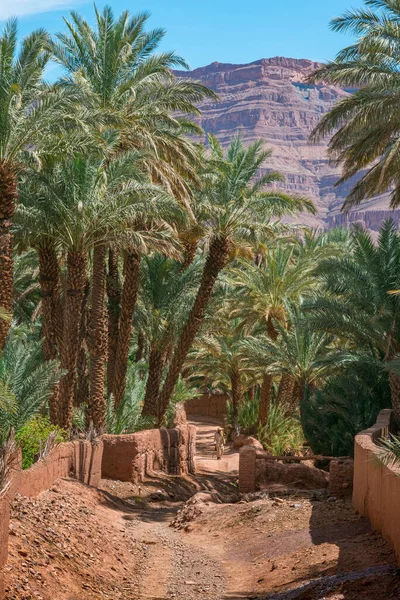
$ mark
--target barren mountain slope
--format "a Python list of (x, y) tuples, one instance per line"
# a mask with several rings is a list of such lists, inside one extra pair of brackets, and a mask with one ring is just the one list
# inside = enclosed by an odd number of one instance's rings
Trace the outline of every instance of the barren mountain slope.
[[(326, 154), (327, 141), (314, 145), (309, 140), (309, 135), (324, 113), (330, 110), (336, 102), (347, 96), (351, 92), (336, 87), (319, 85), (315, 86), (304, 83), (306, 75), (319, 65), (311, 61), (277, 57), (242, 65), (214, 63), (188, 72), (179, 72), (180, 76), (198, 79), (219, 93), (220, 103), (206, 102), (200, 106), (202, 110), (201, 124), (206, 132), (213, 132), (226, 146), (234, 134), (240, 132), (244, 140), (249, 142), (262, 137), (274, 153), (268, 165), (286, 175), (284, 187), (292, 192), (308, 196), (314, 200), (319, 210), (318, 217), (301, 216), (301, 221), (313, 225), (333, 225), (333, 220), (350, 188), (349, 184), (334, 189), (334, 184), (338, 177), (339, 169), (329, 164)], [(381, 197), (361, 207), (352, 220), (365, 221), (365, 211), (375, 211), (367, 219), (367, 227), (375, 230), (386, 215), (379, 213), (388, 207), (387, 197)], [(395, 217), (400, 219), (400, 211)]]

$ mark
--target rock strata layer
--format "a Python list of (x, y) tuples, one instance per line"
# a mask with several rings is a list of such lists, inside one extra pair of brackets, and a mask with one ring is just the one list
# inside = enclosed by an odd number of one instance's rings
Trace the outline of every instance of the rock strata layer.
[[(333, 107), (335, 103), (346, 97), (352, 91), (325, 85), (308, 85), (305, 81), (307, 75), (319, 65), (315, 62), (281, 57), (262, 59), (249, 64), (224, 64), (216, 62), (189, 72), (179, 72), (180, 76), (200, 80), (219, 94), (220, 102), (207, 101), (200, 105), (202, 112), (200, 122), (206, 133), (213, 133), (226, 146), (234, 135), (239, 133), (247, 143), (262, 138), (273, 153), (268, 166), (283, 173), (285, 177), (284, 187), (287, 191), (307, 196), (314, 201), (318, 209), (318, 216), (301, 215), (300, 222), (314, 226), (331, 227), (336, 224), (345, 225), (355, 221), (364, 223), (368, 228), (376, 230), (387, 215), (388, 203), (387, 196), (382, 196), (363, 205), (358, 209), (356, 218), (335, 217), (351, 187), (351, 182), (335, 188), (340, 169), (329, 163), (327, 155), (327, 140), (314, 144), (309, 141), (310, 133), (323, 115)], [(369, 219), (365, 214), (374, 210), (374, 219)], [(399, 215), (393, 215), (397, 222)]]

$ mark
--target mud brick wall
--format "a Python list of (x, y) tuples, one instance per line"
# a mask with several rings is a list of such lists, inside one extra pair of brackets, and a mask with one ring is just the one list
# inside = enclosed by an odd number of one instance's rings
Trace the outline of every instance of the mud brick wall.
[(83, 440), (79, 440), (73, 442), (63, 443), (55, 447), (46, 458), (36, 463), (29, 469), (20, 472), (16, 491), (24, 496), (35, 497), (43, 491), (50, 488), (57, 479), (70, 477), (92, 486), (97, 487), (101, 478), (101, 467), (103, 448), (102, 442), (98, 442), (92, 445), (89, 441)]
[(228, 395), (222, 394), (204, 394), (204, 395), (191, 399), (185, 403), (185, 407), (187, 415), (198, 416), (205, 416), (213, 418), (223, 419), (227, 413), (227, 403), (230, 399)]
[(392, 546), (396, 554), (400, 566), (400, 469), (396, 467), (386, 467), (379, 460), (379, 448), (377, 443), (382, 437), (386, 437), (391, 428), (392, 411), (387, 409), (381, 412), (375, 425), (357, 435), (355, 439), (354, 473), (353, 488), (353, 506), (360, 514), (369, 518), (372, 527), (381, 532), (383, 536)]
[(240, 449), (239, 458), (239, 492), (246, 493), (257, 491), (270, 484), (277, 484), (298, 489), (309, 490), (323, 489), (328, 487), (329, 483), (329, 474), (317, 468), (298, 463), (292, 464), (287, 464), (274, 460), (268, 460), (270, 454), (253, 446), (244, 446)]
[(50, 488), (58, 478), (72, 477), (86, 484), (97, 487), (101, 477), (101, 470), (103, 443), (98, 441), (93, 444), (85, 440), (80, 440), (63, 444), (57, 446), (43, 459), (33, 465), (30, 469), (22, 470), (21, 465), (21, 454), (12, 469), (11, 478), (5, 490), (0, 493), (0, 600), (4, 600), (4, 568), (7, 561), (10, 507), (16, 493), (29, 497), (33, 497)]
[(239, 493), (247, 493), (256, 491), (256, 449), (251, 446), (243, 446), (239, 452)]
[(182, 475), (195, 472), (195, 460), (196, 428), (185, 423), (171, 429), (153, 429), (125, 435), (104, 435), (102, 439), (104, 446), (102, 465), (102, 475), (106, 477), (136, 483), (143, 481), (146, 476), (160, 471), (167, 474)]
[(10, 508), (10, 498), (9, 489), (0, 493), (0, 600), (4, 599), (4, 569), (7, 561), (8, 551), (8, 536), (9, 530)]
[(329, 481), (329, 492), (330, 496), (339, 497), (344, 497), (351, 496), (353, 491), (354, 465), (354, 461), (350, 458), (345, 460), (332, 460), (330, 463), (330, 468), (329, 472), (330, 476)]

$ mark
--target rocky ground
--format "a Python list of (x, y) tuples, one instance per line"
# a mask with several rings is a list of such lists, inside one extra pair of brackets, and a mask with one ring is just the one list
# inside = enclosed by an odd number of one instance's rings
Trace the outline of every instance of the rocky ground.
[(199, 428), (200, 473), (195, 480), (180, 478), (158, 478), (139, 486), (104, 479), (101, 490), (94, 490), (74, 481), (62, 481), (36, 499), (16, 498), (12, 515), (6, 600), (93, 600), (102, 598), (132, 600), (232, 600), (261, 598), (275, 600), (378, 600), (400, 598), (400, 578), (394, 568), (394, 557), (384, 540), (370, 529), (367, 521), (356, 516), (349, 502), (308, 494), (286, 496), (261, 494), (239, 498), (236, 485), (237, 453), (231, 453), (222, 461), (216, 461), (210, 449), (213, 424), (201, 424)]

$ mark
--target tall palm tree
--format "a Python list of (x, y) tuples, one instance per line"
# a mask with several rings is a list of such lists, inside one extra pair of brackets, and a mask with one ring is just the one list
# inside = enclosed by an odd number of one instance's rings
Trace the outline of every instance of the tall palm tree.
[(285, 373), (293, 379), (296, 391), (296, 404), (302, 408), (302, 402), (306, 402), (309, 397), (311, 390), (321, 382), (338, 366), (332, 358), (335, 349), (331, 347), (332, 337), (326, 333), (317, 331), (309, 324), (307, 316), (302, 312), (301, 307), (286, 302), (287, 317), (290, 323), (290, 327), (286, 327), (278, 321), (273, 321), (279, 335), (274, 340), (267, 336), (250, 337), (244, 341), (243, 346), (248, 355), (250, 362), (256, 366), (265, 368), (272, 375)]
[[(309, 320), (314, 328), (339, 336), (349, 361), (361, 351), (368, 352), (375, 361), (379, 361), (384, 369), (388, 367), (393, 409), (396, 417), (400, 423), (400, 380), (397, 369), (391, 369), (391, 363), (396, 364), (397, 356), (400, 352), (400, 296), (388, 293), (400, 288), (400, 237), (393, 222), (389, 221), (383, 224), (379, 236), (378, 244), (375, 245), (370, 233), (357, 229), (352, 236), (352, 254), (343, 257), (327, 259), (318, 266), (317, 271), (323, 282), (326, 293), (308, 302)], [(338, 351), (337, 360), (341, 358)]]
[(157, 400), (165, 366), (167, 364), (170, 352), (179, 335), (181, 324), (186, 318), (198, 288), (202, 265), (199, 259), (182, 271), (178, 262), (157, 253), (153, 255), (143, 257), (141, 268), (141, 289), (135, 315), (135, 321), (139, 330), (149, 346), (148, 361), (148, 373), (144, 401), (143, 413), (149, 415), (158, 415), (158, 409)]
[(311, 211), (315, 209), (310, 201), (296, 196), (290, 196), (274, 189), (267, 189), (267, 185), (281, 178), (275, 172), (259, 176), (259, 170), (271, 153), (262, 149), (263, 141), (257, 141), (246, 148), (240, 138), (235, 138), (231, 143), (224, 158), (222, 147), (211, 135), (209, 141), (211, 149), (211, 163), (214, 167), (214, 172), (208, 173), (201, 192), (198, 211), (203, 230), (207, 253), (201, 280), (197, 295), (188, 317), (181, 330), (179, 341), (175, 348), (164, 384), (160, 393), (159, 405), (160, 409), (159, 417), (163, 418), (186, 357), (203, 322), (206, 308), (210, 300), (219, 274), (240, 249), (251, 252), (251, 243), (255, 232), (272, 235), (274, 231), (273, 220), (285, 214), (291, 214), (306, 209)]
[(347, 210), (376, 195), (390, 190), (392, 208), (399, 206), (400, 201), (399, 160), (399, 134), (400, 120), (398, 109), (400, 90), (399, 52), (400, 48), (400, 3), (396, 0), (365, 0), (365, 8), (351, 10), (331, 22), (332, 30), (342, 32), (350, 32), (356, 36), (356, 42), (339, 53), (334, 61), (318, 69), (309, 79), (314, 82), (325, 82), (359, 89), (335, 105), (331, 111), (324, 116), (312, 134), (315, 140), (333, 134), (329, 144), (329, 155), (342, 166), (342, 176), (338, 184), (361, 172), (343, 206)]
[[(0, 282), (0, 305), (8, 314), (12, 313), (13, 261), (13, 237), (11, 228), (18, 197), (18, 179), (24, 159), (37, 157), (41, 147), (41, 136), (45, 136), (46, 129), (57, 126), (62, 120), (61, 107), (62, 96), (56, 90), (44, 85), (42, 77), (49, 58), (44, 49), (49, 37), (44, 30), (37, 30), (25, 38), (18, 50), (18, 33), (17, 22), (14, 18), (8, 22), (0, 35)], [(10, 324), (3, 319), (0, 323), (0, 350), (4, 347)], [(56, 115), (57, 107), (60, 111), (57, 122)]]
[[(233, 304), (232, 316), (241, 319), (245, 328), (251, 333), (254, 329), (260, 330), (269, 336), (272, 341), (276, 341), (278, 334), (273, 322), (278, 321), (285, 327), (289, 325), (286, 307), (287, 301), (299, 302), (300, 297), (311, 294), (318, 284), (318, 280), (314, 273), (316, 260), (331, 253), (329, 247), (324, 244), (319, 245), (311, 234), (305, 232), (304, 239), (279, 244), (266, 251), (262, 261), (258, 265), (251, 261), (244, 261), (230, 271), (230, 280), (235, 292)], [(264, 425), (267, 421), (269, 408), (271, 404), (272, 384), (272, 374), (265, 372), (262, 380), (259, 407), (259, 422)], [(288, 404), (292, 394), (294, 382), (287, 373), (282, 373), (278, 390), (278, 403)]]
[[(101, 14), (95, 7), (96, 26), (92, 28), (78, 13), (72, 12), (69, 20), (65, 20), (68, 32), (56, 36), (57, 40), (51, 44), (52, 57), (66, 69), (60, 84), (74, 93), (89, 111), (100, 110), (108, 115), (109, 121), (122, 132), (119, 151), (139, 148), (149, 150), (143, 163), (153, 182), (164, 185), (168, 191), (187, 204), (190, 193), (190, 185), (197, 181), (198, 151), (186, 135), (200, 130), (188, 120), (188, 115), (200, 114), (195, 105), (206, 97), (215, 98), (215, 94), (199, 82), (173, 76), (172, 69), (177, 66), (187, 68), (186, 62), (174, 52), (155, 52), (165, 33), (161, 28), (146, 32), (145, 28), (149, 15), (143, 12), (131, 17), (126, 10), (116, 19), (111, 8), (107, 5)], [(113, 392), (117, 403), (123, 398), (132, 319), (137, 295), (140, 257), (136, 249), (125, 257), (125, 282), (121, 295), (118, 289), (118, 263), (115, 250), (110, 250), (109, 260), (111, 264), (109, 283), (110, 298), (108, 319), (110, 324), (108, 383), (109, 392)]]
[(142, 231), (137, 226), (138, 221), (151, 215), (154, 219), (172, 203), (175, 211), (176, 204), (154, 185), (147, 183), (147, 179), (138, 166), (142, 159), (136, 151), (112, 158), (106, 151), (104, 156), (80, 157), (56, 164), (51, 172), (44, 171), (38, 175), (47, 191), (46, 202), (57, 217), (54, 221), (54, 240), (67, 253), (67, 268), (63, 336), (61, 350), (61, 364), (66, 373), (61, 380), (61, 424), (68, 429), (71, 424), (76, 366), (80, 342), (79, 330), (87, 282), (87, 265), (89, 254), (93, 249), (92, 272), (91, 309), (88, 337), (88, 345), (90, 356), (90, 391), (88, 412), (98, 430), (103, 429), (105, 424), (104, 369), (106, 358), (106, 337), (104, 305), (105, 285), (104, 265), (105, 247), (110, 244), (135, 244), (139, 248), (147, 248), (148, 243), (159, 237), (163, 245), (171, 234), (166, 227), (160, 233), (155, 227)]

